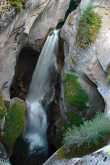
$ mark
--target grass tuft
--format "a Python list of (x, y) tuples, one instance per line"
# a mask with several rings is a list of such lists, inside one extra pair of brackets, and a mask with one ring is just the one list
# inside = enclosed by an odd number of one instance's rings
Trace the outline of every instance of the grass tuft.
[(95, 13), (91, 7), (88, 7), (84, 12), (82, 16), (80, 17), (78, 27), (77, 33), (76, 40), (77, 45), (81, 48), (85, 48), (89, 47), (92, 43), (94, 43), (97, 37), (97, 33), (98, 33), (101, 26), (101, 20), (100, 16), (96, 13)]

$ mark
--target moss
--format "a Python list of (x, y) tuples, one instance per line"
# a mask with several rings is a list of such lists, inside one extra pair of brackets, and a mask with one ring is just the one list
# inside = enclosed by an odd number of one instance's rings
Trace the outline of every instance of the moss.
[(107, 144), (102, 140), (100, 140), (95, 144), (92, 143), (89, 145), (86, 143), (80, 146), (70, 145), (72, 146), (62, 146), (57, 152), (56, 157), (59, 159), (70, 159), (74, 157), (81, 157), (92, 153), (93, 152), (94, 152), (99, 149), (105, 146)]
[(63, 141), (64, 145), (71, 146), (71, 145), (79, 147), (85, 145), (89, 146), (93, 145), (97, 145), (100, 140), (103, 141), (103, 138), (104, 140), (106, 136), (107, 137), (110, 133), (110, 118), (106, 116), (103, 113), (101, 114), (96, 115), (96, 116), (93, 120), (89, 121), (85, 121), (84, 124), (79, 127), (74, 127), (74, 124), (73, 127), (68, 129), (64, 135), (64, 137)]
[(15, 100), (10, 107), (8, 113), (6, 117), (6, 122), (4, 132), (4, 140), (9, 147), (13, 147), (14, 144), (17, 138), (22, 132), (24, 127), (25, 113), (25, 107), (24, 103), (18, 100)]
[(56, 126), (56, 135), (55, 140), (58, 148), (62, 146), (62, 144), (63, 136), (65, 132), (69, 127), (70, 129), (73, 125), (76, 126), (80, 126), (83, 122), (82, 118), (80, 116), (73, 112), (67, 112), (66, 114), (68, 119), (68, 123), (67, 120), (65, 123), (64, 121), (60, 119)]
[(18, 9), (19, 9), (23, 8), (24, 4), (24, 0), (9, 0), (11, 5)]
[(81, 117), (75, 113), (73, 112), (68, 112), (66, 113), (69, 121), (69, 125), (68, 123), (67, 127), (71, 127), (72, 125), (79, 126), (83, 123), (83, 121)]
[(75, 106), (81, 109), (87, 108), (86, 107), (86, 105), (88, 101), (88, 96), (84, 90), (80, 85), (79, 80), (78, 82), (78, 77), (76, 75), (72, 74), (65, 74), (64, 77), (64, 95), (67, 102), (68, 103), (73, 106)]
[(1, 96), (0, 94), (0, 121), (6, 114), (6, 109), (5, 104), (3, 98), (2, 94)]
[(101, 20), (100, 16), (96, 13), (95, 13), (91, 7), (88, 7), (84, 12), (82, 16), (81, 16), (79, 20), (77, 33), (76, 40), (77, 45), (82, 48), (86, 48), (92, 44), (90, 43), (94, 43), (97, 37), (97, 33), (98, 33), (101, 26)]
[(65, 159), (66, 157), (64, 147), (61, 147), (56, 153), (56, 155), (58, 159)]

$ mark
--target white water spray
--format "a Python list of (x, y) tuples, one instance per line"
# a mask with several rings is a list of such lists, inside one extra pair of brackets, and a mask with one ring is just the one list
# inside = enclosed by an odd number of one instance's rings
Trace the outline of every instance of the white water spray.
[(47, 108), (49, 104), (52, 100), (54, 95), (54, 85), (56, 80), (57, 74), (57, 62), (58, 48), (58, 44), (59, 34), (58, 36), (59, 31), (58, 30), (54, 30), (48, 37), (45, 43), (42, 51), (37, 64), (33, 75), (31, 84), (29, 90), (26, 100), (27, 107), (26, 122), (25, 126), (24, 137), (30, 145), (29, 146), (30, 152), (32, 152), (38, 148), (43, 148), (47, 149), (47, 126), (48, 128), (47, 116), (46, 111), (47, 113)]

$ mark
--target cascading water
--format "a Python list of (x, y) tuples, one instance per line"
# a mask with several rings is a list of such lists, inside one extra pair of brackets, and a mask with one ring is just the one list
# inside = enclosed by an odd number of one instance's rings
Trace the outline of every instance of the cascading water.
[(33, 75), (28, 94), (26, 100), (27, 110), (25, 128), (23, 138), (24, 136), (24, 140), (28, 142), (29, 146), (29, 153), (30, 155), (34, 153), (35, 153), (39, 154), (43, 152), (48, 153), (47, 134), (48, 123), (47, 120), (47, 115), (46, 113), (50, 104), (53, 100), (55, 92), (54, 89), (55, 83), (57, 79), (58, 71), (57, 67), (57, 63), (58, 47), (59, 47), (58, 43), (59, 35), (58, 36), (59, 32), (58, 30), (53, 30), (55, 31), (51, 32), (46, 41), (43, 48)]

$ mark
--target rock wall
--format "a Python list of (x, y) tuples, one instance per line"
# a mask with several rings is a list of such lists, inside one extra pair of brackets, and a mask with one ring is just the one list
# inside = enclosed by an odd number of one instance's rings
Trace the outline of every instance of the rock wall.
[[(16, 14), (13, 19), (10, 23), (8, 21), (8, 24), (4, 30), (2, 27), (2, 30), (0, 34), (0, 89), (2, 88), (3, 93), (6, 99), (9, 99), (9, 89), (14, 75), (16, 62), (17, 57), (22, 47), (26, 44), (34, 45), (36, 50), (37, 48), (37, 40), (39, 39), (44, 40), (50, 28), (52, 28), (56, 26), (60, 19), (64, 19), (65, 13), (69, 5), (69, 0), (68, 1), (62, 0), (27, 0), (26, 3), (25, 9), (21, 9), (21, 11)], [(10, 15), (3, 19), (11, 19)]]
[[(109, 53), (110, 49), (109, 44), (110, 46), (110, 36), (109, 38), (110, 28), (109, 22), (110, 14), (110, 10), (109, 5), (110, 7), (110, 2), (108, 1), (90, 1), (93, 6), (95, 12), (100, 16), (101, 20), (101, 27), (99, 33), (98, 33), (96, 41), (87, 48), (85, 49), (79, 48), (76, 43), (76, 39), (78, 24), (78, 20), (80, 16), (84, 11), (84, 5), (86, 8), (87, 6), (88, 5), (84, 3), (89, 1), (84, 1), (82, 0), (80, 6), (68, 16), (67, 20), (62, 30), (61, 34), (65, 41), (65, 70), (74, 70), (80, 75), (85, 75), (95, 84), (96, 84), (98, 90), (104, 99), (106, 104), (105, 112), (106, 111), (109, 115), (110, 111), (110, 104), (108, 100), (110, 99), (110, 89), (109, 84), (107, 80), (107, 69), (110, 63), (110, 55)], [(73, 59), (75, 63), (70, 63), (71, 59)]]
[[(86, 75), (86, 76), (96, 87), (100, 94), (103, 98), (105, 102), (105, 107), (104, 111), (105, 111), (107, 115), (110, 115), (110, 102), (109, 104), (110, 96), (110, 85), (108, 81), (107, 75), (107, 71), (110, 64), (110, 46), (109, 48), (110, 43), (110, 39), (109, 35), (110, 31), (110, 25), (108, 19), (109, 21), (110, 15), (110, 1), (105, 0), (82, 0), (80, 6), (74, 11), (69, 15), (63, 28), (61, 32), (61, 35), (64, 40), (65, 44), (65, 63), (64, 72), (75, 72), (81, 77)], [(99, 33), (97, 34), (97, 38), (95, 42), (90, 45), (86, 48), (81, 48), (77, 46), (76, 40), (78, 25), (78, 21), (81, 15), (90, 4), (92, 5), (94, 11), (100, 16), (101, 20), (101, 27)], [(110, 146), (108, 143), (108, 145), (101, 149), (91, 154), (81, 157), (74, 158), (72, 159), (60, 158), (58, 154), (59, 154), (59, 150), (50, 158), (43, 164), (46, 165), (52, 164), (57, 165), (67, 165), (75, 165), (80, 164), (85, 165), (94, 165), (98, 164), (99, 165), (110, 164), (110, 156), (109, 152), (110, 150)], [(97, 101), (97, 96), (96, 99)]]

